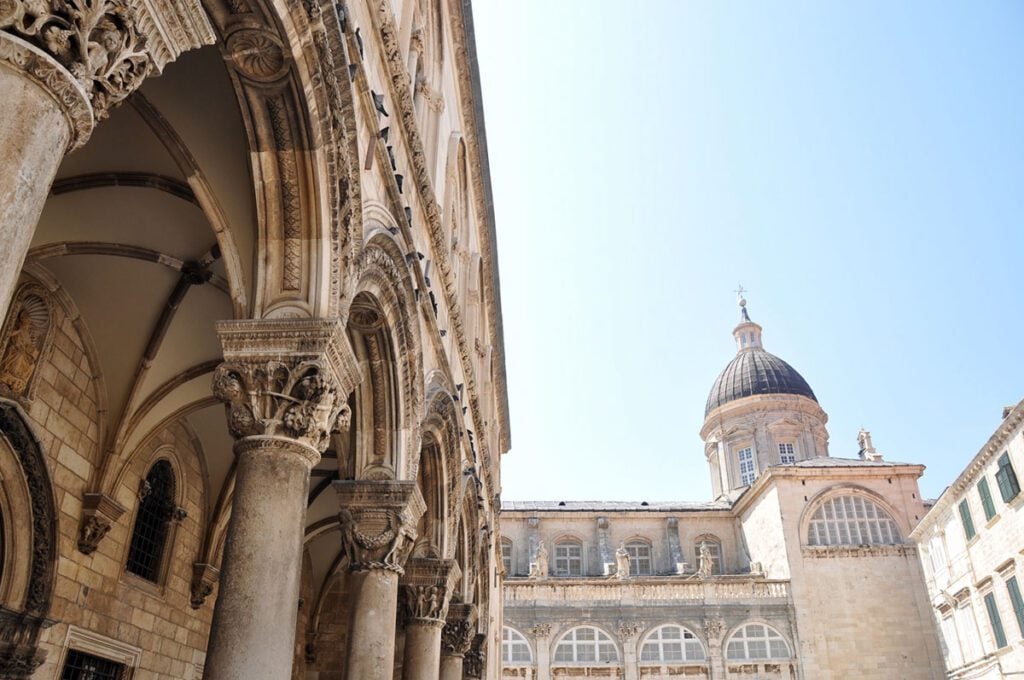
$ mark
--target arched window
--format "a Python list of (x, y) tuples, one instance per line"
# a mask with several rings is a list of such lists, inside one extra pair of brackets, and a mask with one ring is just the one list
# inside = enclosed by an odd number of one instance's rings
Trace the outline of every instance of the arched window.
[(140, 488), (140, 501), (131, 539), (126, 567), (128, 571), (144, 579), (154, 582), (159, 580), (169, 525), (175, 510), (174, 495), (174, 476), (170, 463), (166, 460), (160, 460), (152, 466)]
[(561, 577), (577, 577), (582, 576), (582, 546), (580, 542), (573, 539), (561, 539), (555, 546), (554, 564), (555, 570), (555, 575)]
[(555, 649), (554, 662), (577, 663), (597, 662), (606, 663), (618, 661), (618, 653), (615, 644), (607, 634), (597, 628), (589, 627), (578, 627), (567, 632), (560, 640)]
[(700, 569), (701, 546), (705, 546), (710, 556), (711, 564), (711, 574), (720, 575), (723, 573), (723, 565), (721, 541), (715, 536), (710, 534), (706, 534), (697, 538), (694, 545), (695, 564), (696, 568)]
[(641, 649), (641, 661), (664, 662), (700, 662), (706, 660), (706, 655), (700, 640), (690, 631), (680, 626), (668, 624), (654, 629), (646, 639)]
[(881, 545), (902, 543), (898, 527), (888, 513), (871, 500), (857, 495), (846, 495), (830, 498), (821, 504), (811, 518), (808, 534), (808, 544), (812, 546), (851, 545)]
[(513, 545), (512, 541), (504, 537), (501, 541), (501, 555), (503, 568), (506, 575), (513, 576)]
[(727, 646), (727, 660), (782, 660), (791, 658), (790, 649), (785, 639), (774, 629), (763, 624), (747, 624), (736, 631), (730, 639)]
[(503, 628), (502, 647), (502, 659), (504, 664), (529, 664), (533, 661), (531, 648), (526, 638), (519, 632), (507, 626)]
[(630, 576), (646, 576), (652, 574), (652, 555), (650, 543), (640, 539), (634, 539), (626, 543), (625, 548), (629, 556)]

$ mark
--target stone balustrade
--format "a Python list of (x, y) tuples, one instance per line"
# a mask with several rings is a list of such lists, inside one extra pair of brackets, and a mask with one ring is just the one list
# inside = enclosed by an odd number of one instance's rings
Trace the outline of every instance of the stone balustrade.
[(655, 578), (633, 581), (592, 578), (570, 579), (549, 579), (541, 581), (521, 579), (509, 579), (505, 580), (504, 596), (506, 603), (527, 603), (537, 601), (589, 601), (629, 603), (638, 602), (687, 602), (711, 604), (753, 600), (779, 602), (787, 602), (790, 596), (789, 582), (756, 578), (731, 578), (700, 580), (682, 580), (670, 577)]

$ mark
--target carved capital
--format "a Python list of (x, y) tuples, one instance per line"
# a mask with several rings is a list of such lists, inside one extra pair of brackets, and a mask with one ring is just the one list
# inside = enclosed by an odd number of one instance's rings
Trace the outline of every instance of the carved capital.
[(476, 624), (477, 620), (477, 609), (475, 605), (463, 603), (456, 603), (451, 605), (442, 631), (441, 642), (442, 654), (448, 656), (464, 656), (470, 650), (474, 637), (477, 632)]
[(725, 622), (721, 619), (706, 619), (703, 625), (705, 634), (709, 641), (716, 641), (721, 639), (724, 633), (725, 627)]
[(193, 566), (193, 571), (190, 590), (191, 592), (190, 604), (193, 609), (198, 609), (203, 605), (207, 597), (211, 595), (215, 586), (219, 579), (219, 570), (211, 564), (196, 562)]
[(111, 497), (101, 493), (85, 493), (83, 503), (83, 513), (79, 529), (78, 546), (79, 551), (87, 555), (92, 554), (112, 527), (127, 510)]
[(249, 438), (276, 438), (293, 440), (312, 449), (317, 455), (326, 449), (331, 433), (345, 427), (350, 413), (346, 402), (358, 379), (356, 360), (340, 323), (336, 320), (288, 320), (220, 322), (216, 327), (224, 350), (225, 362), (214, 372), (213, 394), (226, 404), (229, 432), (240, 441)]
[(416, 525), (427, 508), (415, 481), (399, 481), (343, 480), (334, 482), (340, 506), (339, 519), (342, 536), (342, 547), (348, 559), (350, 571), (363, 571), (381, 569), (403, 574), (405, 563), (416, 539)]
[(456, 561), (425, 558), (410, 558), (404, 566), (405, 572), (400, 581), (400, 605), (407, 624), (430, 625), (440, 627), (444, 625), (448, 609), (450, 597), (461, 577), (461, 571)]
[(103, 120), (111, 109), (136, 90), (150, 73), (160, 70), (182, 52), (214, 41), (214, 34), (198, 0), (179, 0), (159, 2), (155, 0), (0, 0), (0, 58), (23, 70), (52, 93), (65, 110), (71, 129), (70, 149), (76, 148), (88, 139), (95, 121)]
[(620, 640), (624, 642), (628, 641), (634, 638), (642, 631), (644, 627), (642, 622), (634, 621), (621, 621), (618, 626), (618, 632)]
[(38, 649), (37, 644), (40, 631), (54, 624), (53, 620), (29, 614), (16, 612), (0, 607), (0, 677), (15, 680), (28, 680), (46, 658), (46, 652)]
[(552, 627), (547, 623), (538, 623), (531, 627), (529, 631), (532, 637), (539, 639), (547, 638), (550, 636)]
[(470, 649), (464, 657), (463, 666), (464, 678), (483, 678), (484, 669), (486, 664), (486, 646), (487, 636), (481, 633), (475, 636)]

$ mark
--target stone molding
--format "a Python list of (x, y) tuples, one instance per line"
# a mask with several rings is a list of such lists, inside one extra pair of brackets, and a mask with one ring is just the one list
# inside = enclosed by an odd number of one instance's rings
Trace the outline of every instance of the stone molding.
[(342, 536), (342, 548), (348, 560), (348, 571), (359, 572), (380, 569), (403, 574), (405, 563), (414, 545), (417, 524), (427, 506), (415, 482), (399, 481), (342, 480), (333, 482), (340, 505), (339, 519)]
[(447, 656), (453, 656), (464, 657), (470, 649), (477, 631), (476, 625), (477, 619), (477, 609), (475, 605), (463, 603), (450, 604), (448, 615), (442, 630), (441, 643), (442, 655)]
[(53, 625), (55, 621), (44, 617), (23, 613), (19, 613), (0, 607), (0, 677), (16, 680), (27, 680), (45, 660), (46, 652), (38, 649), (37, 642), (40, 631)]
[(346, 428), (351, 414), (346, 402), (359, 377), (357, 363), (342, 326), (337, 320), (284, 320), (219, 322), (216, 327), (223, 347), (225, 360), (214, 373), (213, 394), (226, 404), (229, 432), (239, 441), (249, 438), (273, 438), (293, 441), (311, 450), (315, 461), (328, 445), (331, 433)]
[(112, 527), (126, 511), (126, 508), (113, 498), (104, 493), (92, 493), (84, 493), (82, 515), (77, 546), (79, 551), (86, 555), (92, 554)]
[(461, 571), (455, 560), (443, 560), (427, 558), (410, 558), (404, 566), (405, 572), (400, 581), (400, 606), (407, 624), (429, 625), (439, 627), (443, 626), (447, 615), (450, 598), (461, 576)]
[(193, 572), (190, 587), (190, 604), (193, 609), (199, 609), (205, 602), (206, 598), (211, 595), (219, 578), (220, 570), (210, 564), (197, 562), (193, 566)]
[(915, 557), (919, 554), (916, 545), (906, 544), (897, 545), (833, 546), (802, 546), (802, 555), (806, 558), (834, 558), (857, 557), (885, 557), (890, 556)]
[(60, 2), (45, 2), (38, 0), (1, 0), (0, 5), (0, 59), (26, 73), (51, 93), (64, 110), (70, 126), (69, 150), (79, 147), (88, 139), (96, 122), (106, 119), (111, 109), (132, 94), (153, 71), (159, 72), (183, 51), (213, 43), (215, 35), (198, 0), (64, 0)]
[(640, 581), (611, 579), (601, 577), (572, 579), (551, 578), (546, 580), (508, 579), (504, 581), (504, 599), (506, 603), (567, 602), (581, 602), (599, 600), (650, 602), (683, 602), (709, 604), (753, 601), (766, 602), (788, 602), (790, 598), (789, 581), (744, 577), (720, 577), (704, 580), (675, 576), (646, 578)]

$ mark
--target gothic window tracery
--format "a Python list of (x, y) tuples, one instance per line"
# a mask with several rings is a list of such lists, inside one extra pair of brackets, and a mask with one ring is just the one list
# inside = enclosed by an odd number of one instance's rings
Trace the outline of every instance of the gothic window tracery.
[(175, 489), (174, 473), (169, 462), (165, 459), (156, 462), (150, 469), (140, 487), (139, 495), (140, 499), (130, 544), (126, 567), (128, 571), (144, 579), (155, 583), (159, 580), (165, 553), (170, 524), (176, 509), (174, 501)]
[(853, 545), (890, 545), (902, 543), (899, 530), (895, 522), (884, 509), (870, 499), (857, 495), (843, 495), (830, 498), (821, 503), (812, 516), (808, 532), (808, 544), (814, 546)]
[(605, 663), (618, 661), (618, 653), (615, 644), (609, 636), (603, 631), (594, 627), (582, 626), (570, 630), (560, 639), (555, 649), (554, 659), (555, 663), (579, 663), (598, 662)]
[(727, 660), (782, 660), (791, 658), (790, 649), (784, 637), (769, 625), (751, 623), (739, 628), (730, 639), (727, 645)]
[(700, 662), (707, 658), (702, 644), (695, 634), (683, 627), (672, 624), (666, 624), (653, 630), (645, 640), (641, 649), (640, 661), (669, 662)]

